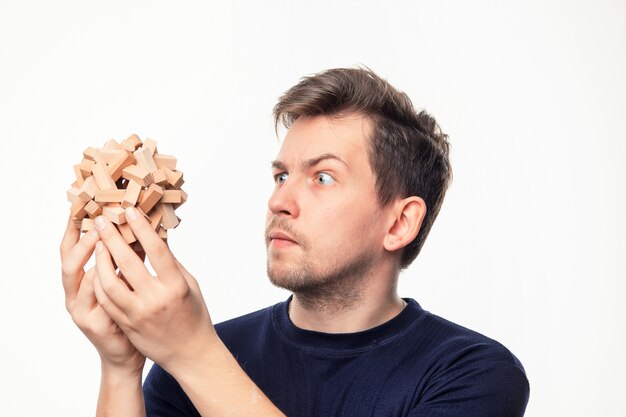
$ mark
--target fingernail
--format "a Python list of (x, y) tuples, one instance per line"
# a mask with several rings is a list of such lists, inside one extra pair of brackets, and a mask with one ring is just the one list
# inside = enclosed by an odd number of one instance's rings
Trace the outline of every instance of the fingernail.
[(136, 220), (138, 216), (137, 217), (137, 212), (135, 208), (133, 207), (129, 207), (127, 208), (126, 209), (126, 218), (130, 219), (131, 220)]
[(93, 229), (89, 231), (89, 235), (90, 237), (94, 237), (98, 236), (98, 234), (97, 230)]
[(100, 216), (98, 216), (95, 220), (95, 225), (98, 230), (103, 230), (105, 227), (105, 223), (102, 217)]
[(102, 241), (97, 241), (96, 244), (96, 248), (95, 246), (96, 253), (98, 253), (102, 252), (103, 248), (103, 246)]

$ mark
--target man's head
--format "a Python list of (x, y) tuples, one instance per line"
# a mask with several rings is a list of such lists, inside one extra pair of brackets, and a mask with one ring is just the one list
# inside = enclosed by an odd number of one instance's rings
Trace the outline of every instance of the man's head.
[[(392, 217), (400, 224), (406, 215), (415, 217), (409, 239), (402, 237), (402, 248), (392, 251), (399, 257), (399, 268), (406, 268), (417, 256), (436, 217), (451, 177), (447, 137), (440, 130), (435, 120), (423, 111), (416, 113), (408, 97), (369, 70), (361, 69), (333, 69), (303, 79), (283, 95), (274, 109), (276, 128), (281, 123), (289, 130), (274, 166), (274, 173), (277, 184), (269, 205), (268, 232), (274, 229), (290, 232), (302, 251), (309, 244), (318, 246), (326, 252), (311, 252), (300, 265), (326, 261), (322, 273), (345, 273), (341, 268), (367, 268), (382, 246), (381, 239), (393, 240), (388, 231), (394, 228)], [(270, 239), (268, 239), (268, 267), (272, 256), (286, 258), (288, 250), (270, 252)]]
[(407, 267), (415, 258), (423, 245), (440, 208), (451, 177), (451, 169), (448, 157), (449, 149), (447, 135), (443, 134), (435, 120), (424, 111), (417, 113), (408, 97), (372, 72), (365, 69), (340, 68), (326, 71), (303, 79), (282, 96), (274, 109), (275, 125), (281, 123), (288, 128), (299, 118), (321, 115), (334, 116), (353, 114), (363, 116), (370, 124), (368, 155), (371, 167), (375, 174), (378, 200), (382, 207), (394, 199), (415, 196), (423, 198), (428, 209), (417, 238), (403, 250), (402, 267)]

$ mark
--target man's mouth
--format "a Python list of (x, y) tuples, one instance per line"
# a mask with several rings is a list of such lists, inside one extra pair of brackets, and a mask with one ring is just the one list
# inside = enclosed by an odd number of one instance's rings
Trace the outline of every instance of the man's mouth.
[(294, 245), (298, 245), (294, 238), (287, 234), (283, 232), (279, 231), (271, 231), (268, 235), (270, 245), (280, 247), (284, 247)]

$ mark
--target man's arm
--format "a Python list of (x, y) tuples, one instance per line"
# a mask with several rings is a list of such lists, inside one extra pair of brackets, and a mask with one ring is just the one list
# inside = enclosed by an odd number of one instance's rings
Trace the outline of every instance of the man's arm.
[[(283, 415), (249, 378), (219, 338), (212, 324), (208, 311), (197, 282), (174, 257), (167, 246), (143, 217), (133, 207), (126, 210), (126, 219), (144, 249), (157, 276), (151, 276), (144, 263), (131, 249), (113, 225), (104, 217), (97, 217), (96, 224), (102, 242), (96, 245), (96, 265), (100, 287), (106, 296), (98, 299), (101, 306), (120, 328), (136, 348), (176, 378), (199, 412), (203, 415), (218, 417), (223, 416), (279, 416)], [(132, 290), (119, 279), (115, 271), (113, 260), (117, 264)]]
[(129, 416), (146, 417), (145, 407), (142, 388), (142, 373), (129, 371), (130, 370), (112, 368), (102, 363), (101, 382), (96, 415), (97, 417), (122, 416)]
[(62, 266), (62, 279), (65, 292), (66, 307), (74, 322), (96, 348), (101, 358), (102, 375), (100, 393), (97, 410), (97, 416), (101, 417), (114, 415), (137, 416), (145, 416), (143, 395), (141, 388), (141, 380), (145, 357), (135, 348), (98, 303), (97, 294), (101, 298), (105, 297), (98, 284), (97, 271), (93, 268), (85, 272), (83, 268), (93, 252), (99, 237), (95, 231), (87, 233), (79, 239), (80, 233), (70, 220), (60, 247)]

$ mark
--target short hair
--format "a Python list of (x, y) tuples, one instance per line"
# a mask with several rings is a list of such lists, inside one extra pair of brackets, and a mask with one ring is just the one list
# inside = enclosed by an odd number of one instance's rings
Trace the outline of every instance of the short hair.
[(415, 239), (405, 247), (401, 255), (401, 269), (408, 267), (418, 255), (440, 209), (445, 193), (452, 178), (452, 173), (449, 158), (449, 147), (448, 136), (442, 132), (435, 119), (424, 111), (417, 112), (406, 94), (397, 90), (386, 81), (367, 68), (336, 68), (302, 78), (298, 83), (281, 96), (273, 109), (275, 129), (281, 124), (288, 128), (300, 117), (324, 116), (340, 116), (350, 114), (360, 114), (370, 121), (372, 127), (369, 142), (369, 163), (376, 177), (376, 188), (379, 204), (383, 207), (395, 199), (418, 195), (426, 202), (427, 211), (420, 230)]

